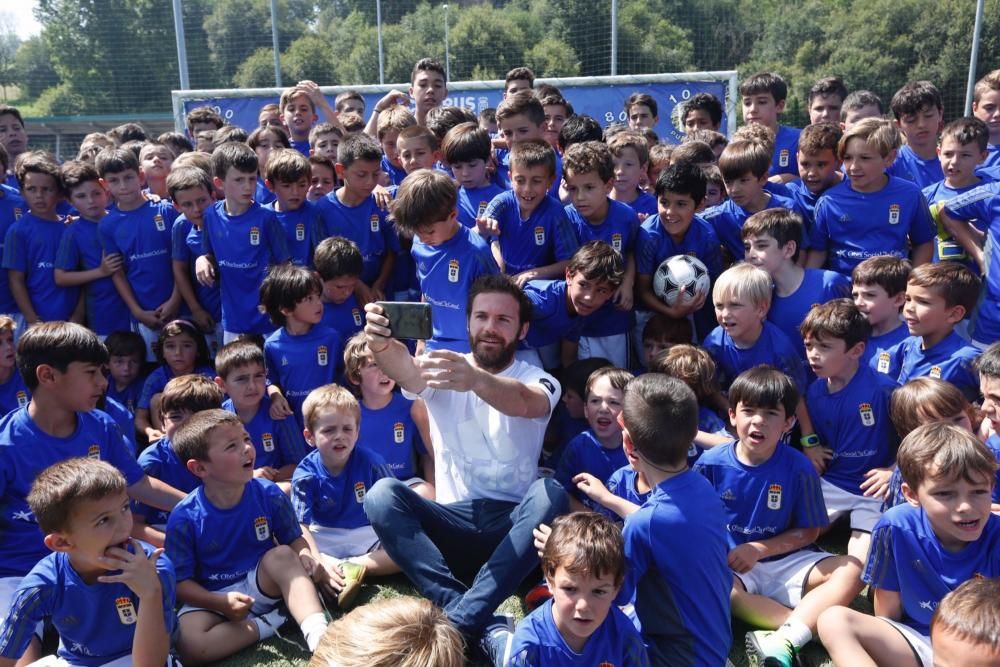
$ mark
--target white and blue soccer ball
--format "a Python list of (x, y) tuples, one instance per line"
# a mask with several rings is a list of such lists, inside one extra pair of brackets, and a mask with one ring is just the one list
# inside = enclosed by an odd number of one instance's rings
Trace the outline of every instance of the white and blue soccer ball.
[(652, 277), (652, 288), (657, 297), (669, 306), (691, 302), (710, 289), (711, 279), (706, 266), (696, 257), (688, 255), (676, 255), (666, 259), (659, 266)]

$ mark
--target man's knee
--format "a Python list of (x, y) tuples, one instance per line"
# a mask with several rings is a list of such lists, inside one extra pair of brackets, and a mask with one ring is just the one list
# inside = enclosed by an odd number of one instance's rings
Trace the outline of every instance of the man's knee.
[(363, 504), (364, 511), (373, 527), (385, 521), (387, 517), (398, 511), (402, 505), (400, 501), (404, 493), (411, 491), (404, 483), (395, 478), (381, 478), (366, 492)]
[(552, 478), (541, 478), (531, 484), (522, 504), (531, 514), (539, 517), (539, 522), (550, 523), (552, 519), (569, 511), (569, 500), (564, 488), (561, 483)]

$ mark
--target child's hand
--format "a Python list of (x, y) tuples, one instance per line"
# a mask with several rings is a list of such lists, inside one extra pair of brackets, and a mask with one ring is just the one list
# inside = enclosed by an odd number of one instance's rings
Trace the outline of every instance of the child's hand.
[(392, 197), (387, 188), (377, 184), (372, 193), (375, 199), (376, 205), (381, 209), (387, 211), (392, 201)]
[(240, 621), (246, 618), (249, 614), (254, 603), (254, 599), (248, 595), (240, 592), (232, 591), (224, 593), (225, 599), (223, 606), (222, 612), (229, 621)]
[(539, 558), (542, 557), (548, 538), (551, 533), (551, 527), (545, 524), (539, 524), (533, 531), (534, 541), (534, 545), (538, 553)]
[(150, 444), (154, 443), (165, 437), (165, 433), (155, 428), (150, 427), (145, 430), (145, 433), (148, 439)]
[(120, 570), (119, 574), (98, 576), (98, 581), (102, 583), (123, 583), (142, 600), (162, 594), (162, 585), (156, 569), (156, 562), (165, 549), (161, 548), (154, 550), (147, 558), (141, 546), (136, 540), (129, 538), (129, 541), (136, 553), (132, 553), (120, 547), (112, 547), (106, 550), (105, 555), (99, 558), (103, 567), (110, 571)]
[(374, 108), (375, 113), (382, 113), (390, 107), (398, 104), (409, 105), (413, 102), (407, 93), (396, 89), (389, 91), (386, 95), (377, 102)]
[(148, 310), (143, 310), (138, 313), (135, 316), (142, 324), (151, 329), (155, 330), (161, 327), (162, 323), (156, 313), (156, 311)]
[(154, 312), (160, 322), (161, 326), (174, 319), (178, 312), (179, 306), (175, 301), (169, 300), (159, 306)]
[(299, 82), (295, 86), (296, 89), (305, 93), (313, 102), (315, 107), (325, 102), (325, 98), (318, 84), (310, 80), (304, 80)]
[(102, 261), (100, 266), (101, 272), (104, 276), (109, 276), (122, 268), (123, 262), (121, 254), (117, 253), (110, 254), (102, 254)]
[(625, 311), (629, 311), (632, 309), (634, 301), (632, 286), (628, 285), (622, 284), (615, 293), (613, 297), (613, 300), (618, 310)]
[(729, 566), (736, 572), (742, 574), (750, 571), (764, 554), (755, 543), (745, 543), (736, 547), (729, 552), (727, 560)]
[(253, 477), (266, 479), (270, 481), (274, 480), (276, 473), (274, 469), (268, 466), (264, 466), (259, 468), (254, 469), (253, 473)]
[(523, 287), (528, 282), (535, 279), (537, 276), (537, 271), (533, 270), (528, 270), (512, 276), (512, 281), (519, 287)]
[(500, 236), (500, 230), (498, 221), (493, 218), (476, 218), (476, 228), (478, 233), (484, 238), (494, 238)]
[(834, 456), (833, 451), (829, 448), (821, 446), (813, 446), (815, 447), (804, 448), (803, 451), (812, 463), (818, 474), (822, 475), (825, 471), (826, 465)]
[(216, 274), (215, 267), (211, 260), (204, 255), (197, 258), (195, 265), (196, 278), (200, 284), (207, 287), (211, 287), (215, 285)]
[(274, 420), (281, 420), (293, 415), (291, 408), (285, 397), (280, 393), (276, 392), (270, 395), (270, 400), (269, 417)]
[(578, 490), (584, 493), (587, 497), (605, 507), (607, 498), (612, 495), (601, 481), (593, 475), (589, 473), (579, 473), (572, 479)]
[(889, 484), (893, 471), (891, 466), (886, 468), (875, 468), (865, 473), (865, 479), (860, 486), (864, 496), (886, 500), (889, 489)]
[(203, 333), (212, 333), (215, 328), (215, 323), (214, 319), (209, 312), (202, 308), (194, 310), (193, 309), (191, 317), (194, 322)]

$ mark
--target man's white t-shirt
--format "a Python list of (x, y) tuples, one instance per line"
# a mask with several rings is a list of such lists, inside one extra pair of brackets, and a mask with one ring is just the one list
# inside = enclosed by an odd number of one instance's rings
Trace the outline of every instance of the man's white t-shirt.
[[(502, 414), (471, 391), (463, 392), (426, 388), (418, 396), (424, 400), (428, 409), (430, 433), (434, 447), (436, 501), (442, 503), (479, 499), (492, 499), (519, 503), (538, 474), (538, 461), (545, 431), (553, 409), (560, 398), (561, 388), (555, 378), (534, 365), (516, 360), (496, 376), (515, 379), (524, 384), (542, 388), (550, 403), (549, 414), (536, 418), (514, 417)], [(466, 358), (472, 363), (472, 354), (465, 354)]]

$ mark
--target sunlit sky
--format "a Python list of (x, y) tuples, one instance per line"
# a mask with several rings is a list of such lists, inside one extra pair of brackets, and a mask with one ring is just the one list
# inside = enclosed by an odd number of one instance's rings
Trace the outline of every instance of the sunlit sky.
[(35, 0), (14, 0), (11, 2), (4, 2), (2, 8), (0, 8), (0, 15), (7, 15), (12, 18), (15, 30), (17, 34), (21, 39), (25, 39), (40, 32), (41, 27), (32, 15), (32, 11), (36, 4)]

